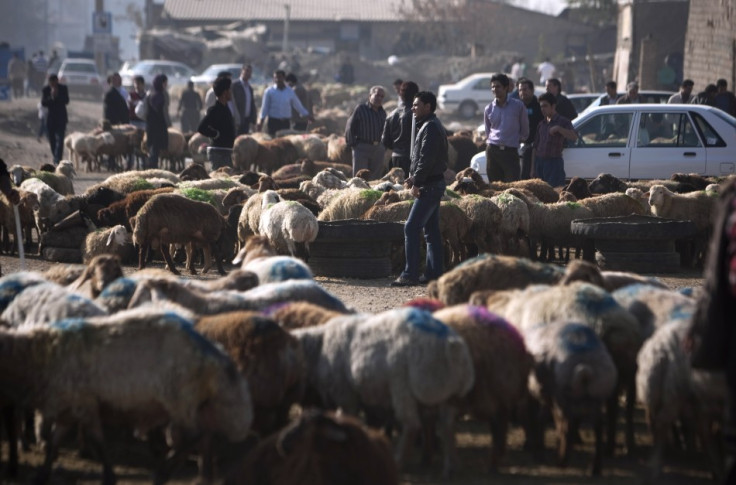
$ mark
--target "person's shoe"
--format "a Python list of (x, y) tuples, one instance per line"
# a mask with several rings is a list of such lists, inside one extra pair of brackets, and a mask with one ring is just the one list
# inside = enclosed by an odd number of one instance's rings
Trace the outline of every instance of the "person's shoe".
[(416, 286), (420, 283), (416, 280), (415, 280), (401, 276), (400, 276), (389, 285), (392, 287), (401, 287)]
[(428, 284), (431, 280), (424, 275), (421, 275), (418, 280), (419, 284), (424, 285)]

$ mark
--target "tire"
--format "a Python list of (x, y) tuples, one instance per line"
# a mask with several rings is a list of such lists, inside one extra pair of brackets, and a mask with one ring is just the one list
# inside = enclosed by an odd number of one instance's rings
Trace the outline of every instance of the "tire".
[(596, 252), (596, 262), (603, 270), (610, 270), (633, 271), (637, 273), (671, 273), (680, 271), (680, 255), (676, 252), (641, 252), (637, 253), (633, 252)]
[(391, 263), (389, 257), (377, 258), (332, 258), (310, 257), (308, 264), (316, 276), (345, 277), (349, 278), (370, 279), (388, 277), (391, 273)]
[(696, 230), (695, 224), (691, 221), (685, 221), (638, 215), (604, 218), (596, 218), (576, 220), (571, 222), (571, 234), (594, 239), (629, 240), (643, 240), (650, 239), (671, 240), (689, 237), (695, 234)]
[(475, 117), (477, 112), (478, 107), (474, 102), (470, 101), (463, 101), (458, 108), (458, 112), (461, 117), (465, 119), (471, 119)]
[(310, 257), (335, 259), (352, 258), (381, 258), (390, 256), (390, 242), (386, 241), (343, 241), (339, 242), (333, 241), (319, 241), (317, 240), (310, 244)]
[(61, 263), (82, 263), (82, 257), (81, 250), (77, 249), (62, 248), (56, 247), (47, 247), (42, 250), (42, 257), (44, 260)]

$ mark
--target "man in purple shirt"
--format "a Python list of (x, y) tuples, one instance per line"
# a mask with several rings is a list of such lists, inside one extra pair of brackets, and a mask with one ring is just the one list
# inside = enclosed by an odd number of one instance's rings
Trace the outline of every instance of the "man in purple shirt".
[(548, 92), (539, 96), (539, 103), (544, 119), (539, 122), (534, 142), (536, 159), (535, 163), (536, 175), (553, 187), (564, 185), (565, 177), (564, 164), (562, 156), (562, 152), (565, 139), (576, 140), (577, 136), (570, 121), (557, 113), (555, 109), (556, 99), (554, 95)]
[(487, 170), (489, 181), (499, 181), (507, 182), (519, 180), (520, 174), (520, 165), (518, 151), (521, 142), (529, 136), (528, 114), (523, 102), (508, 96), (510, 82), (508, 77), (504, 74), (494, 74), (491, 78), (490, 83), (495, 99), (485, 108), (484, 115), (485, 131), (487, 146), (486, 150)]

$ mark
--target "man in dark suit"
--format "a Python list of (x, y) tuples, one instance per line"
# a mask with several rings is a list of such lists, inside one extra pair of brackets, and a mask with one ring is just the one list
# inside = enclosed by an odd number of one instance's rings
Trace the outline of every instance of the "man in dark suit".
[(112, 125), (123, 124), (128, 124), (130, 120), (129, 108), (127, 102), (128, 93), (122, 86), (121, 76), (116, 72), (110, 76), (109, 80), (110, 88), (106, 93), (104, 97), (104, 106), (103, 115)]
[(249, 64), (244, 64), (241, 70), (240, 77), (232, 83), (231, 91), (233, 101), (239, 114), (240, 124), (237, 128), (237, 135), (246, 134), (250, 132), (250, 125), (256, 123), (257, 119), (257, 113), (253, 91), (253, 89), (249, 82), (252, 74), (252, 66)]
[(63, 155), (64, 140), (66, 127), (68, 120), (66, 105), (69, 103), (69, 96), (67, 86), (60, 84), (56, 74), (51, 74), (48, 78), (48, 84), (42, 90), (42, 106), (48, 108), (48, 116), (47, 121), (48, 137), (53, 158), (53, 164), (57, 166)]

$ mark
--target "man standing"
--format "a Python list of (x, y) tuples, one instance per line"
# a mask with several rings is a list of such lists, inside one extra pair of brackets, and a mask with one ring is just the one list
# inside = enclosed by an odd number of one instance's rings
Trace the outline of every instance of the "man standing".
[(20, 59), (18, 53), (14, 53), (12, 58), (9, 62), (8, 67), (8, 77), (10, 78), (14, 99), (19, 99), (23, 96), (24, 88), (24, 83), (26, 75), (26, 63)]
[(143, 101), (146, 96), (144, 76), (136, 75), (133, 80), (134, 84), (134, 89), (128, 93), (128, 100), (130, 123), (137, 128), (145, 129), (145, 120), (141, 120), (135, 113), (135, 109), (139, 102)]
[[(313, 115), (313, 109), (311, 97), (305, 87), (299, 83), (296, 75), (290, 72), (285, 79), (288, 85), (294, 92), (301, 103), (309, 113), (309, 115)], [(306, 131), (308, 125), (308, 121), (300, 116), (296, 109), (292, 108), (292, 129), (299, 131)]]
[(53, 158), (53, 164), (57, 166), (63, 155), (65, 131), (68, 120), (66, 107), (69, 102), (69, 95), (67, 86), (60, 84), (56, 74), (51, 74), (48, 79), (48, 85), (42, 89), (42, 97), (41, 104), (48, 109), (47, 127), (48, 131), (48, 137)]
[(722, 78), (717, 80), (716, 84), (717, 88), (717, 93), (714, 101), (716, 107), (729, 114), (732, 116), (736, 116), (736, 96), (727, 89), (728, 85), (727, 80)]
[(412, 123), (413, 115), (411, 109), (414, 98), (419, 91), (417, 84), (411, 81), (402, 82), (399, 92), (402, 97), (402, 102), (387, 118), (385, 122), (381, 141), (384, 147), (392, 151), (392, 154), (389, 168), (398, 167), (402, 168), (405, 177), (408, 177), (411, 164), (410, 154), (412, 141), (411, 137), (412, 131)]
[(239, 114), (240, 122), (237, 132), (238, 135), (250, 133), (250, 126), (257, 123), (257, 111), (253, 89), (249, 82), (252, 75), (252, 66), (249, 64), (244, 64), (241, 69), (240, 77), (232, 83), (231, 89), (233, 102)]
[(536, 153), (536, 170), (539, 177), (553, 187), (564, 186), (565, 177), (564, 164), (562, 156), (562, 152), (565, 139), (576, 140), (577, 136), (570, 121), (557, 113), (555, 109), (556, 97), (550, 93), (545, 93), (538, 98), (544, 119), (539, 124), (534, 142)]
[(381, 142), (382, 133), (387, 115), (382, 105), (385, 95), (385, 89), (381, 86), (374, 86), (370, 89), (368, 101), (357, 106), (347, 121), (345, 133), (346, 143), (352, 150), (353, 177), (361, 169), (368, 169), (372, 180), (379, 179), (382, 173), (385, 149)]
[(703, 92), (701, 92), (691, 98), (690, 104), (698, 104), (711, 106), (715, 107), (715, 103), (716, 97), (718, 93), (718, 87), (714, 84), (708, 84)]
[(120, 74), (116, 72), (110, 76), (109, 81), (110, 88), (104, 96), (103, 105), (103, 118), (109, 121), (111, 125), (126, 124), (130, 122), (129, 108), (127, 103), (128, 93), (122, 86), (122, 82)]
[(518, 180), (520, 175), (518, 149), (521, 142), (529, 137), (529, 121), (526, 108), (522, 101), (508, 97), (510, 79), (504, 74), (495, 74), (491, 77), (490, 86), (495, 98), (484, 110), (485, 133), (487, 146), (486, 150), (487, 170), (490, 181), (501, 181), (508, 182)]
[(292, 107), (296, 109), (298, 113), (310, 121), (314, 121), (314, 119), (303, 106), (292, 89), (285, 82), (285, 72), (282, 70), (276, 70), (273, 75), (274, 84), (268, 87), (264, 92), (260, 114), (257, 124), (257, 131), (261, 131), (263, 124), (263, 120), (268, 116), (268, 122), (267, 131), (274, 138), (277, 131), (290, 128), (291, 113)]
[(619, 98), (616, 104), (634, 104), (643, 102), (639, 94), (639, 86), (637, 82), (633, 81), (627, 84), (627, 92), (623, 97)]
[(565, 96), (562, 93), (561, 83), (559, 79), (555, 78), (552, 78), (547, 80), (545, 85), (546, 91), (554, 95), (557, 101), (557, 112), (561, 115), (569, 120), (576, 118), (578, 114), (572, 102)]
[(601, 97), (599, 105), (601, 106), (610, 105), (615, 105), (617, 102), (619, 97), (617, 91), (617, 83), (614, 81), (608, 81), (605, 86), (606, 94)]
[(216, 100), (215, 104), (209, 108), (205, 116), (200, 123), (197, 132), (212, 139), (212, 150), (208, 149), (209, 158), (215, 170), (223, 166), (231, 166), (232, 149), (235, 137), (235, 127), (230, 109), (228, 104), (231, 99), (231, 79), (227, 77), (218, 77), (213, 84)]
[(518, 93), (521, 101), (523, 102), (526, 108), (528, 118), (529, 136), (525, 139), (520, 147), (521, 169), (521, 173), (520, 180), (528, 179), (531, 177), (533, 164), (533, 142), (535, 138), (537, 127), (543, 116), (537, 99), (534, 93), (534, 85), (532, 81), (522, 77), (517, 84)]
[(681, 84), (679, 92), (671, 96), (668, 101), (668, 104), (687, 104), (691, 102), (692, 97), (692, 91), (694, 86), (694, 82), (689, 79), (685, 79)]
[(543, 63), (538, 66), (537, 71), (540, 75), (540, 85), (545, 85), (546, 81), (554, 77), (556, 70), (555, 66), (551, 62), (548, 56)]
[(202, 108), (202, 100), (200, 95), (194, 88), (194, 83), (188, 80), (187, 88), (182, 94), (178, 105), (177, 112), (180, 116), (180, 120), (181, 128), (183, 133), (190, 133), (196, 131), (200, 121), (200, 115)]
[[(443, 272), (443, 260), (444, 254), (439, 222), (439, 209), (441, 199), (445, 192), (446, 185), (443, 174), (447, 168), (448, 156), (448, 144), (446, 131), (434, 113), (436, 108), (436, 97), (432, 92), (422, 91), (417, 94), (412, 105), (412, 110), (416, 119), (416, 136), (413, 142), (410, 173), (405, 185), (415, 198), (404, 228), (406, 265), (404, 271), (390, 286), (409, 286), (424, 284), (441, 276)], [(419, 276), (419, 253), (420, 233), (423, 229), (426, 242), (426, 266), (424, 275)]]

